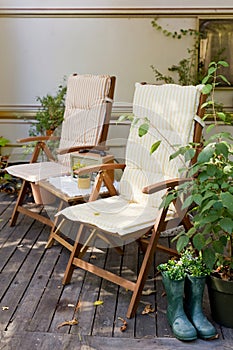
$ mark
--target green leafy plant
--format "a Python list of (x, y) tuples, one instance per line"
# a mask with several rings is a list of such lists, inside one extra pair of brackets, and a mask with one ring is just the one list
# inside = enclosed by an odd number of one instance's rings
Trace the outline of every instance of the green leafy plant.
[(175, 280), (180, 280), (184, 278), (187, 274), (194, 277), (200, 277), (209, 275), (211, 271), (205, 264), (201, 255), (196, 256), (196, 252), (191, 247), (187, 247), (189, 248), (184, 249), (180, 256), (180, 258), (176, 258), (168, 260), (168, 262), (161, 264), (157, 267), (158, 271), (165, 272), (170, 279)]
[(0, 147), (4, 147), (6, 144), (10, 142), (7, 138), (1, 136), (0, 139)]
[(29, 133), (34, 136), (40, 134), (45, 134), (47, 130), (53, 131), (62, 123), (64, 114), (65, 106), (65, 97), (67, 88), (65, 85), (65, 78), (63, 84), (59, 85), (58, 89), (55, 95), (48, 94), (42, 97), (37, 97), (36, 99), (41, 105), (35, 117), (36, 121), (32, 126)]
[(180, 253), (187, 246), (191, 244), (196, 251), (201, 255), (206, 266), (211, 269), (218, 269), (222, 277), (233, 279), (233, 173), (233, 164), (232, 160), (233, 150), (232, 144), (233, 138), (229, 132), (217, 132), (219, 123), (227, 122), (225, 113), (216, 110), (215, 99), (215, 89), (222, 79), (227, 84), (227, 79), (222, 75), (218, 75), (218, 70), (222, 67), (226, 67), (229, 65), (224, 61), (210, 63), (207, 76), (203, 80), (204, 85), (203, 93), (210, 94), (210, 99), (202, 106), (209, 110), (205, 117), (207, 118), (210, 113), (213, 118), (213, 122), (207, 129), (207, 133), (216, 128), (216, 133), (209, 137), (204, 143), (202, 149), (197, 158), (197, 162), (193, 165), (189, 162), (190, 157), (194, 154), (195, 150), (191, 151), (193, 144), (189, 144), (180, 148), (171, 156), (171, 160), (180, 155), (185, 156), (188, 164), (180, 171), (186, 171), (190, 180), (184, 183), (171, 191), (167, 197), (163, 199), (162, 206), (168, 206), (172, 201), (178, 197), (184, 197), (183, 207), (193, 218), (193, 227), (187, 232), (182, 232), (176, 237), (177, 241), (177, 249)]
[(89, 178), (90, 176), (90, 174), (89, 173), (80, 175), (75, 174), (75, 171), (85, 167), (88, 166), (84, 163), (82, 163), (80, 161), (76, 162), (72, 167), (72, 169), (73, 177)]
[[(178, 63), (168, 67), (168, 71), (177, 73), (178, 77), (178, 83), (181, 85), (194, 85), (199, 84), (204, 74), (204, 73), (201, 67), (197, 68), (197, 61), (198, 49), (202, 35), (201, 33), (193, 29), (181, 29), (177, 32), (178, 31), (171, 32), (163, 28), (158, 23), (156, 18), (151, 22), (153, 27), (167, 37), (172, 37), (170, 38), (181, 40), (183, 37), (192, 36), (194, 40), (193, 44), (191, 48), (187, 48), (188, 57), (181, 59)], [(167, 83), (175, 83), (175, 79), (171, 76), (162, 74), (154, 65), (150, 65), (154, 73), (156, 81), (161, 81)]]
[[(233, 138), (230, 132), (218, 132), (219, 125), (230, 125), (231, 123), (227, 114), (217, 108), (215, 97), (215, 89), (222, 82), (229, 83), (223, 74), (218, 74), (220, 68), (227, 67), (228, 63), (224, 61), (210, 62), (207, 74), (202, 81), (204, 85), (202, 92), (209, 95), (208, 101), (204, 103), (202, 107), (206, 109), (205, 119), (211, 116), (213, 123), (206, 128), (207, 134), (214, 131), (214, 134), (201, 144), (188, 143), (187, 145), (181, 147), (173, 145), (161, 134), (161, 140), (156, 140), (151, 146), (150, 152), (151, 154), (157, 150), (161, 142), (166, 142), (174, 149), (174, 153), (169, 157), (172, 162), (176, 157), (183, 158), (183, 166), (179, 172), (184, 172), (188, 180), (169, 192), (163, 199), (161, 207), (167, 207), (178, 197), (184, 199), (182, 208), (192, 217), (193, 226), (188, 232), (182, 231), (174, 238), (177, 240), (177, 249), (180, 254), (187, 247), (191, 245), (196, 253), (202, 260), (208, 269), (216, 270), (221, 278), (233, 280), (233, 160), (233, 146), (232, 144)], [(139, 119), (141, 123), (138, 129), (138, 136), (142, 137), (147, 134), (150, 128), (155, 128), (159, 132), (156, 126), (146, 117), (142, 119), (136, 118), (132, 115), (121, 116), (120, 120), (127, 119), (131, 121), (132, 126), (137, 125)], [(196, 153), (197, 147), (201, 150), (194, 165), (190, 161)], [(182, 274), (178, 265), (178, 270), (174, 274)], [(169, 262), (169, 266), (173, 266), (177, 263)]]

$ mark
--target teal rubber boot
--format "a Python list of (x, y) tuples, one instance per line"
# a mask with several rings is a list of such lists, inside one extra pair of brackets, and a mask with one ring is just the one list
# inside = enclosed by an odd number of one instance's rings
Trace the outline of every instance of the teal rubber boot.
[(162, 278), (164, 286), (166, 291), (168, 307), (167, 305), (167, 315), (168, 321), (176, 338), (185, 341), (189, 341), (197, 339), (197, 334), (196, 330), (185, 314), (183, 305), (184, 287), (185, 279), (176, 281), (177, 280), (171, 280), (166, 274), (166, 272), (162, 272)]
[(189, 319), (197, 330), (198, 337), (205, 339), (213, 339), (218, 337), (217, 331), (213, 325), (209, 322), (207, 318), (203, 313), (202, 305), (204, 289), (205, 287), (206, 277), (194, 277), (187, 275), (185, 283), (185, 310), (187, 315)]

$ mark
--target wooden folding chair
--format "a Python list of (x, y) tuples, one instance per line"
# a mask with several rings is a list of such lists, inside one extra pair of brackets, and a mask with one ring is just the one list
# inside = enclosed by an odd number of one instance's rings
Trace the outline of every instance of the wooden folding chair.
[[(189, 220), (181, 209), (181, 203), (176, 201), (173, 208), (167, 208), (159, 209), (162, 197), (166, 192), (183, 181), (179, 176), (179, 169), (183, 163), (181, 158), (169, 162), (169, 155), (174, 153), (173, 144), (186, 145), (189, 141), (200, 142), (202, 126), (201, 118), (204, 112), (201, 106), (204, 101), (204, 97), (201, 93), (202, 86), (188, 86), (184, 87), (177, 85), (144, 85), (136, 83), (133, 105), (134, 116), (140, 120), (132, 125), (126, 147), (126, 164), (103, 165), (99, 167), (99, 174), (96, 181), (96, 189), (93, 193), (90, 202), (66, 208), (57, 214), (68, 222), (77, 222), (79, 226), (75, 242), (72, 249), (62, 284), (69, 283), (75, 268), (79, 267), (101, 277), (119, 285), (133, 292), (127, 313), (128, 318), (134, 317), (156, 248), (161, 249), (171, 255), (177, 252), (157, 244), (161, 231), (183, 224), (186, 229), (190, 228)], [(136, 282), (129, 280), (97, 266), (83, 259), (83, 257), (89, 246), (94, 246), (94, 240), (97, 236), (103, 239), (108, 247), (120, 247), (136, 239), (144, 248), (144, 256)], [(112, 168), (125, 168), (120, 183), (118, 194), (114, 188), (106, 171)], [(108, 189), (111, 197), (96, 200), (99, 186), (103, 180)], [(143, 125), (145, 117), (150, 120), (151, 127), (144, 137), (138, 137), (138, 128)], [(158, 140), (162, 140), (159, 149), (151, 155), (150, 150), (152, 144)], [(93, 167), (90, 171), (96, 171)], [(172, 213), (172, 220), (169, 219)]]
[[(53, 227), (54, 223), (51, 219), (27, 208), (23, 204), (29, 187), (39, 183), (39, 181), (55, 176), (67, 175), (71, 173), (70, 157), (70, 153), (86, 149), (100, 149), (104, 147), (108, 132), (115, 86), (115, 77), (111, 77), (107, 75), (82, 75), (74, 74), (68, 78), (67, 88), (66, 105), (59, 143), (56, 161), (45, 141), (58, 139), (54, 137), (39, 136), (37, 137), (31, 137), (19, 140), (19, 142), (37, 142), (29, 164), (17, 165), (6, 167), (8, 173), (16, 177), (23, 179), (21, 189), (18, 196), (10, 222), (11, 226), (15, 226), (19, 212), (20, 213), (27, 215), (43, 223)], [(42, 150), (47, 158), (45, 162), (38, 162), (38, 157)]]

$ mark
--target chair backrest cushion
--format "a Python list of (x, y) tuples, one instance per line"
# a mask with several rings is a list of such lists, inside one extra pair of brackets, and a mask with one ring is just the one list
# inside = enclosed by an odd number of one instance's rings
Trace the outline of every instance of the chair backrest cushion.
[[(161, 202), (160, 196), (156, 195), (146, 195), (142, 193), (142, 188), (147, 185), (174, 178), (180, 176), (179, 169), (183, 166), (183, 162), (182, 158), (177, 158), (169, 162), (169, 156), (175, 152), (174, 145), (184, 145), (193, 139), (194, 125), (194, 120), (198, 108), (202, 85), (194, 86), (182, 86), (173, 84), (155, 85), (144, 85), (136, 83), (133, 105), (133, 110), (134, 116), (139, 118), (139, 122), (131, 127), (126, 149), (126, 167), (120, 183), (120, 193), (129, 200), (138, 202), (149, 201), (150, 205), (158, 207)], [(138, 127), (144, 123), (144, 118), (149, 118), (151, 126), (148, 133), (142, 137), (138, 137)], [(150, 151), (152, 144), (160, 140), (162, 141), (159, 147), (151, 156)]]
[[(106, 115), (106, 98), (109, 92), (111, 84), (111, 77), (107, 75), (73, 75), (68, 78), (67, 88), (66, 105), (62, 127), (60, 143), (59, 148), (67, 148), (76, 146), (97, 145), (100, 139)], [(58, 156), (58, 161), (64, 165), (69, 166), (70, 154)]]
[(89, 75), (91, 74), (82, 75), (74, 74), (68, 78), (67, 90), (66, 105), (65, 118), (70, 115), (73, 109), (89, 109), (96, 105), (100, 104), (104, 101), (107, 96), (109, 92), (111, 81), (110, 76), (106, 75)]

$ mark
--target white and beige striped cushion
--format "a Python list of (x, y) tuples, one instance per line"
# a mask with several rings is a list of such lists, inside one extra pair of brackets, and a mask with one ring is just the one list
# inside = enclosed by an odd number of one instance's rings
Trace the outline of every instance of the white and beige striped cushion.
[[(176, 143), (185, 144), (192, 138), (194, 120), (199, 102), (202, 86), (193, 86), (183, 87), (176, 85), (164, 85), (160, 86), (136, 84), (133, 106), (134, 115), (140, 118), (148, 117), (156, 128), (151, 128), (148, 134), (141, 138), (138, 135), (138, 124), (131, 128), (126, 150), (126, 167), (120, 182), (120, 195), (67, 208), (57, 214), (63, 215), (70, 220), (88, 223), (96, 226), (103, 230), (118, 234), (125, 240), (129, 237), (138, 237), (143, 234), (144, 230), (153, 226), (158, 214), (158, 208), (161, 203), (161, 198), (163, 193), (148, 195), (142, 193), (142, 188), (147, 185), (156, 183), (165, 179), (170, 179), (179, 176), (178, 170), (182, 161), (169, 161), (170, 154), (174, 152), (172, 145)], [(158, 150), (152, 155), (150, 155), (150, 147), (155, 141), (161, 139), (162, 142)]]
[[(198, 106), (202, 85), (196, 86), (182, 86), (173, 84), (157, 85), (146, 85), (136, 84), (133, 106), (134, 115), (140, 118), (149, 118), (154, 127), (150, 128), (148, 134), (141, 138), (138, 135), (138, 125), (132, 127), (127, 145), (126, 154), (126, 162), (127, 166), (124, 172), (121, 184), (120, 191), (123, 196), (129, 199), (140, 202), (144, 201), (148, 201), (148, 196), (141, 194), (142, 187), (152, 183), (181, 176), (178, 170), (183, 166), (182, 159), (178, 158), (169, 162), (169, 157), (175, 151), (173, 145), (184, 145), (193, 139), (194, 120)], [(159, 149), (150, 156), (150, 148), (153, 143), (158, 140), (162, 140)], [(158, 206), (161, 202), (157, 195), (149, 196), (152, 205)]]
[(90, 75), (88, 74), (84, 75), (80, 75), (76, 74), (78, 75), (73, 75), (69, 77), (67, 86), (66, 109), (64, 117), (65, 119), (70, 116), (73, 112), (73, 110), (80, 109), (89, 109), (96, 105), (102, 104), (109, 92), (111, 81), (110, 75)]
[[(99, 142), (106, 114), (106, 98), (109, 92), (111, 81), (110, 75), (87, 75), (73, 75), (69, 77), (67, 87), (66, 107), (65, 111), (59, 148), (62, 149), (76, 146), (97, 145)], [(58, 155), (58, 161), (65, 166), (70, 166), (70, 157), (69, 153), (64, 155)]]

